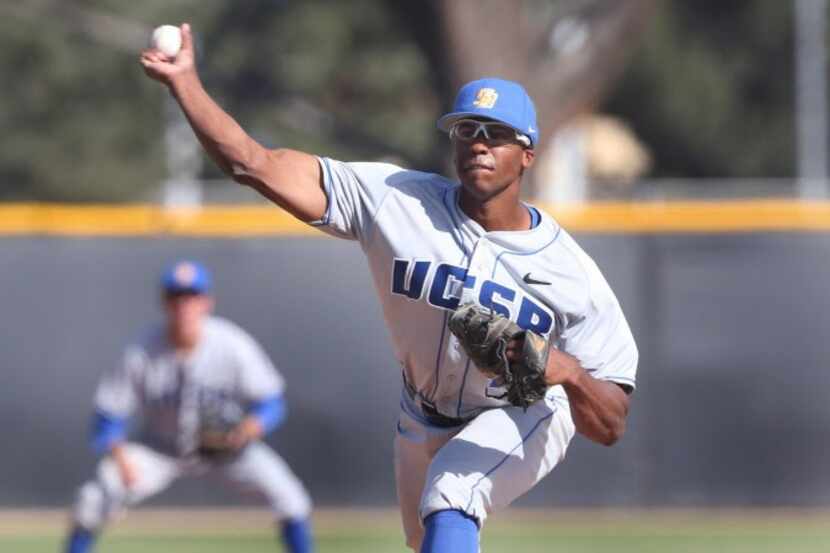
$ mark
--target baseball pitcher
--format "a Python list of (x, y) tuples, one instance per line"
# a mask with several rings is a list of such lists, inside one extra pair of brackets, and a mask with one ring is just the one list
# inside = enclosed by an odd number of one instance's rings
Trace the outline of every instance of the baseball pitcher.
[[(108, 521), (126, 509), (162, 491), (180, 476), (214, 474), (246, 491), (255, 491), (267, 501), (281, 529), (282, 538), (289, 553), (309, 553), (312, 549), (309, 519), (311, 503), (305, 488), (281, 457), (259, 439), (282, 423), (285, 413), (283, 379), (254, 338), (232, 322), (212, 315), (211, 276), (203, 264), (180, 260), (164, 272), (161, 283), (166, 320), (147, 329), (126, 351), (120, 364), (104, 374), (96, 391), (92, 441), (94, 449), (103, 455), (94, 478), (80, 487), (73, 513), (74, 525), (67, 541), (66, 553), (84, 553), (92, 547), (95, 537)], [(142, 425), (136, 439), (127, 441), (127, 422), (140, 414)]]
[(414, 550), (429, 553), (473, 553), (479, 549), (479, 532), (489, 515), (527, 492), (562, 460), (575, 431), (600, 444), (611, 445), (623, 434), (638, 361), (636, 345), (619, 304), (596, 264), (554, 219), (519, 199), (522, 174), (532, 165), (539, 136), (533, 101), (519, 84), (496, 78), (479, 79), (461, 87), (452, 111), (438, 120), (438, 128), (448, 133), (459, 181), (383, 163), (348, 163), (287, 149), (268, 150), (256, 142), (208, 96), (196, 72), (190, 26), (182, 25), (183, 49), (172, 59), (153, 49), (142, 52), (141, 62), (148, 75), (168, 86), (207, 152), (224, 171), (297, 217), (335, 236), (358, 241), (367, 258), (402, 373), (401, 411), (395, 439), (395, 464), (398, 494), (406, 542)]

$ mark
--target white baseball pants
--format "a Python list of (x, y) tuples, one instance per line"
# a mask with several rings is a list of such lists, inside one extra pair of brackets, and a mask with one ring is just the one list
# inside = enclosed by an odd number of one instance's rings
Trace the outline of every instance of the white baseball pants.
[(517, 407), (498, 408), (483, 412), (464, 427), (447, 429), (425, 425), (402, 411), (394, 443), (396, 483), (407, 546), (418, 552), (423, 538), (423, 520), (434, 512), (450, 509), (460, 510), (477, 519), (480, 528), (490, 512), (508, 505), (533, 487), (562, 460), (575, 430), (566, 399), (560, 396), (537, 402), (525, 411)]
[(116, 515), (167, 488), (177, 478), (187, 475), (198, 475), (216, 473), (223, 479), (241, 490), (256, 493), (266, 499), (276, 520), (307, 518), (311, 509), (311, 501), (303, 485), (280, 456), (269, 447), (261, 442), (253, 442), (238, 457), (226, 463), (211, 464), (203, 463), (189, 463), (178, 458), (162, 454), (144, 445), (136, 443), (125, 443), (125, 454), (136, 470), (137, 480), (130, 489), (126, 489), (115, 462), (109, 457), (103, 458), (98, 464), (95, 477), (80, 487), (73, 514), (76, 523), (90, 531), (97, 531)]

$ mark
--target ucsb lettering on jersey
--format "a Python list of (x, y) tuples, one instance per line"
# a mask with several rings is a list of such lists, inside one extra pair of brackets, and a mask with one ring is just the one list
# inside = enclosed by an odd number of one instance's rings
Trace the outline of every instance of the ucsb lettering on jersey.
[(392, 275), (392, 293), (404, 296), (414, 301), (426, 300), (431, 306), (441, 309), (454, 310), (458, 307), (464, 289), (470, 290), (479, 304), (516, 321), (521, 328), (545, 335), (549, 333), (553, 324), (553, 316), (542, 306), (526, 295), (515, 289), (488, 279), (483, 279), (469, 273), (467, 268), (429, 260), (403, 259), (397, 258), (393, 260)]

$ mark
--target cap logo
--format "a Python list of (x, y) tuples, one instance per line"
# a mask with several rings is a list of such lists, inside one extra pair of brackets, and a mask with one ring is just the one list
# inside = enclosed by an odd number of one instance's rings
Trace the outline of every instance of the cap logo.
[(185, 262), (177, 265), (174, 270), (173, 276), (176, 283), (180, 286), (184, 287), (191, 286), (196, 279), (197, 273), (196, 267), (190, 263)]
[(498, 94), (494, 88), (483, 88), (478, 90), (473, 105), (485, 109), (490, 109), (494, 107), (498, 98)]

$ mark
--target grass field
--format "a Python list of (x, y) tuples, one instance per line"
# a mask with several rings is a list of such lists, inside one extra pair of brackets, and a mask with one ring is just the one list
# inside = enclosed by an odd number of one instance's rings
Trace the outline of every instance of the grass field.
[[(508, 510), (488, 522), (482, 537), (483, 553), (763, 553), (830, 553), (830, 512), (798, 510), (636, 511), (608, 510)], [(115, 524), (99, 543), (97, 553), (271, 553), (280, 551), (271, 530), (267, 513), (259, 510), (137, 510), (126, 519)], [(320, 510), (315, 515), (314, 523), (319, 553), (405, 553), (396, 512), (391, 510)], [(59, 551), (66, 520), (64, 512), (31, 510), (27, 511), (0, 511), (0, 553), (54, 553)]]

